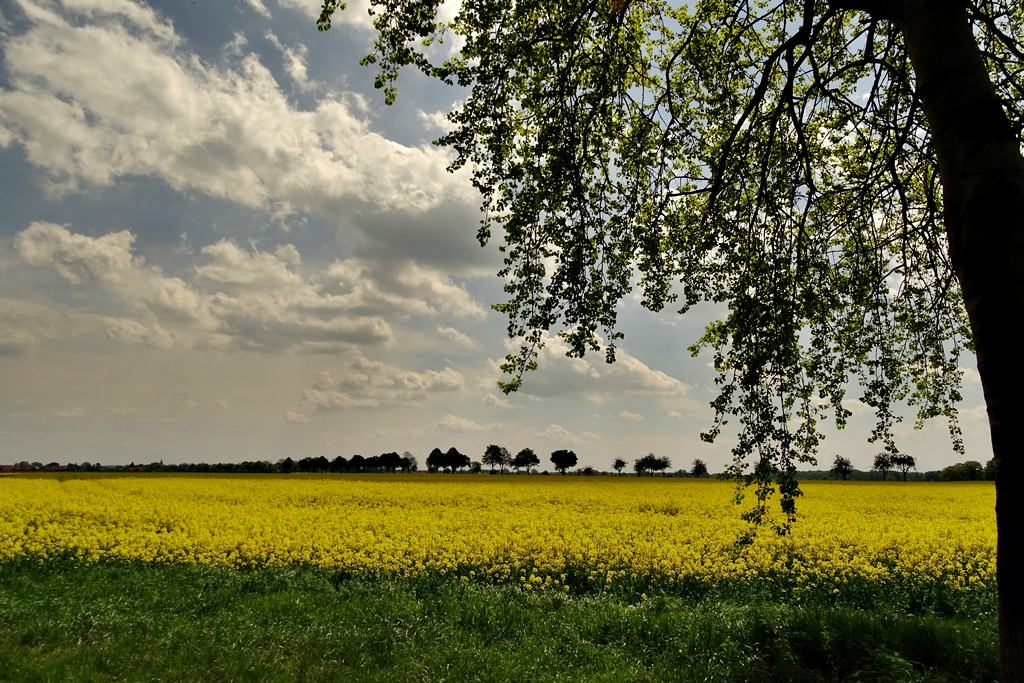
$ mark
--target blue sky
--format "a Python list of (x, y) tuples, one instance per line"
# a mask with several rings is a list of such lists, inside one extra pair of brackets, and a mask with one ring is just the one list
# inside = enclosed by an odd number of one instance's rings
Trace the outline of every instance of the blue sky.
[[(519, 393), (506, 397), (496, 389), (497, 365), (508, 349), (504, 319), (489, 306), (502, 300), (496, 244), (482, 250), (475, 241), (479, 201), (465, 173), (447, 174), (450, 152), (432, 146), (463, 93), (410, 72), (399, 81), (399, 100), (390, 108), (372, 87), (373, 72), (357, 65), (373, 40), (364, 2), (352, 2), (329, 33), (315, 31), (319, 0), (238, 0), (150, 3), (127, 0), (12, 0), (0, 6), (0, 453), (0, 461), (211, 462), (409, 450), (422, 460), (433, 446), (455, 447), (478, 459), (489, 442), (543, 453), (571, 447), (585, 464), (608, 470), (612, 459), (667, 454), (679, 468), (700, 456), (717, 472), (728, 459), (730, 438), (709, 446), (697, 435), (710, 424), (713, 374), (705, 357), (692, 359), (686, 351), (716, 310), (705, 305), (685, 317), (645, 312), (633, 298), (622, 303), (623, 352), (614, 366), (598, 355), (568, 360), (558, 339), (552, 339)], [(909, 421), (899, 430), (902, 447), (927, 470), (957, 462), (941, 421), (914, 432)], [(867, 443), (871, 414), (852, 403), (856, 415), (845, 432), (829, 432), (820, 461), (842, 452), (864, 469), (879, 447)], [(991, 453), (977, 373), (967, 368), (962, 416), (969, 457), (985, 461)]]

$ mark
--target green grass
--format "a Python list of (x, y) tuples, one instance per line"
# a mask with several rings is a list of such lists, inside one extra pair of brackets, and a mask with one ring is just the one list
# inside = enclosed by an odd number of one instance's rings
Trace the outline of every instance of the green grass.
[(994, 681), (997, 677), (997, 627), (988, 604), (953, 616), (934, 613), (907, 615), (902, 606), (885, 608), (881, 599), (867, 611), (850, 604), (823, 605), (711, 596), (698, 600), (660, 597), (638, 601), (621, 597), (571, 597), (437, 579), (350, 579), (311, 569), (271, 569), (238, 571), (181, 566), (76, 566), (55, 563), (0, 566), (0, 681), (298, 681), (465, 682), (620, 681)]

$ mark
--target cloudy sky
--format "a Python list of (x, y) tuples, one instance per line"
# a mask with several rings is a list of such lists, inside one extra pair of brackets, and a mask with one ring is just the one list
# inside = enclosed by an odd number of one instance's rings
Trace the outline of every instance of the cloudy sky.
[[(364, 1), (355, 0), (327, 34), (314, 29), (321, 0), (169, 0), (147, 4), (130, 0), (7, 0), (0, 8), (0, 461), (211, 462), (409, 450), (423, 460), (432, 447), (455, 447), (477, 459), (489, 442), (546, 453), (569, 446), (584, 463), (606, 470), (616, 456), (668, 455), (680, 467), (701, 456), (717, 472), (728, 459), (729, 439), (708, 446), (697, 435), (710, 424), (713, 374), (706, 358), (691, 359), (686, 351), (714, 310), (705, 307), (684, 318), (646, 313), (632, 300), (623, 303), (624, 354), (610, 367), (597, 356), (571, 361), (554, 338), (519, 393), (506, 397), (496, 389), (497, 364), (507, 351), (504, 319), (489, 308), (502, 299), (497, 250), (477, 246), (478, 202), (465, 174), (446, 174), (450, 154), (429, 144), (443, 131), (444, 115), (463, 93), (409, 74), (400, 81), (397, 105), (386, 108), (368, 70), (357, 65), (372, 41)], [(942, 422), (918, 432), (901, 428), (904, 447), (928, 470), (956, 462)], [(840, 452), (865, 469), (878, 448), (866, 442), (869, 420), (860, 409), (847, 431), (830, 434), (821, 456), (825, 466)], [(991, 457), (977, 374), (967, 371), (963, 419), (969, 456), (983, 461)]]

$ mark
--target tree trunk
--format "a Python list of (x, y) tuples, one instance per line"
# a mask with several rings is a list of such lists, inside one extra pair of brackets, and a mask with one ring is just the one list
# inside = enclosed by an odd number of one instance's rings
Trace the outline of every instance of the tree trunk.
[(938, 157), (943, 190), (944, 216), (952, 264), (962, 289), (972, 331), (991, 430), (993, 452), (999, 466), (996, 482), (997, 558), (1001, 672), (1002, 683), (1024, 683), (1024, 496), (1013, 490), (1022, 480), (1022, 440), (1024, 436), (1024, 362), (1020, 345), (1024, 335), (1024, 163), (1017, 138), (991, 84), (962, 3), (955, 0), (906, 0), (904, 15), (894, 21), (904, 35)]

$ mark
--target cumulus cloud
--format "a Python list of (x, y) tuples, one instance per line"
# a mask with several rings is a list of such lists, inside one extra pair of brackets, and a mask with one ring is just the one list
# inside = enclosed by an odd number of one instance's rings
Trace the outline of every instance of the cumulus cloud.
[(309, 421), (308, 417), (303, 414), (290, 410), (286, 410), (282, 418), (287, 422), (294, 424), (299, 424), (306, 423)]
[[(570, 358), (565, 355), (570, 346), (559, 337), (544, 335), (545, 347), (540, 351), (537, 370), (526, 375), (519, 392), (529, 396), (544, 398), (575, 397), (597, 403), (611, 402), (625, 396), (647, 396), (676, 401), (688, 395), (687, 385), (663, 372), (652, 368), (622, 349), (617, 349), (616, 362), (610, 365), (604, 362), (603, 349), (582, 358)], [(506, 348), (514, 353), (519, 351), (519, 340), (505, 340)], [(486, 378), (489, 383), (494, 378)]]
[(506, 426), (501, 423), (493, 423), (486, 425), (480, 424), (469, 419), (450, 414), (446, 414), (438, 422), (428, 425), (427, 429), (431, 431), (436, 431), (452, 433), (464, 433), (490, 431), (503, 430)]
[(506, 398), (497, 396), (493, 394), (487, 394), (481, 399), (484, 404), (504, 409), (513, 407), (510, 401)]
[(557, 424), (553, 424), (543, 430), (537, 431), (534, 435), (535, 438), (548, 439), (556, 442), (573, 444), (584, 442), (602, 441), (601, 437), (589, 432), (583, 432), (577, 435)]
[(477, 342), (467, 335), (452, 327), (438, 325), (437, 330), (440, 335), (446, 339), (459, 345), (469, 347), (474, 347), (478, 346)]
[(464, 379), (461, 373), (447, 367), (441, 371), (428, 370), (423, 372), (408, 371), (360, 356), (357, 356), (347, 368), (333, 373), (327, 370), (321, 371), (302, 393), (302, 400), (319, 410), (325, 411), (355, 408), (377, 408), (402, 404), (415, 404), (426, 400), (431, 394), (461, 391), (464, 387)]
[[(453, 198), (476, 201), (467, 179), (446, 173), (451, 155), (429, 145), (414, 147), (398, 144), (373, 131), (342, 97), (323, 97), (312, 111), (295, 109), (256, 54), (242, 54), (227, 64), (208, 64), (187, 51), (172, 25), (149, 7), (126, 0), (84, 3), (17, 0), (27, 21), (27, 30), (5, 40), (4, 55), (9, 87), (0, 91), (0, 146), (21, 145), (31, 163), (44, 172), (50, 192), (59, 194), (89, 186), (106, 187), (128, 174), (160, 177), (176, 190), (193, 190), (255, 208), (306, 206), (331, 217), (344, 205), (358, 200), (377, 208), (421, 212)], [(297, 84), (305, 81), (305, 52), (283, 46), (289, 73)], [(234, 50), (244, 52), (244, 43), (237, 43)]]
[[(74, 286), (93, 286), (125, 306), (124, 316), (104, 315), (103, 330), (114, 340), (163, 348), (201, 346), (214, 348), (298, 352), (332, 352), (358, 345), (388, 344), (394, 336), (386, 317), (448, 313), (476, 317), (485, 315), (484, 308), (464, 290), (441, 273), (411, 264), (382, 280), (376, 279), (373, 270), (358, 258), (336, 261), (323, 272), (305, 279), (300, 272), (301, 259), (296, 247), (286, 243), (269, 252), (224, 240), (203, 248), (188, 280), (168, 275), (133, 252), (134, 236), (126, 230), (97, 237), (73, 233), (64, 226), (37, 221), (15, 236), (14, 245), (23, 262), (37, 267), (50, 266)], [(14, 338), (6, 343), (10, 354), (21, 348)], [(0, 334), (0, 350), (5, 339)]]
[(631, 412), (627, 410), (623, 410), (619, 412), (618, 416), (623, 419), (630, 421), (636, 422), (643, 421), (646, 419), (643, 415), (636, 413)]

